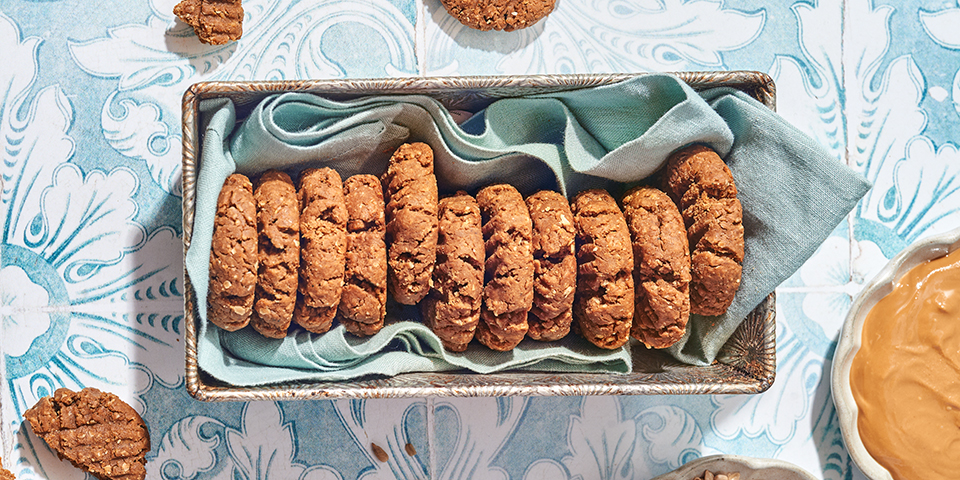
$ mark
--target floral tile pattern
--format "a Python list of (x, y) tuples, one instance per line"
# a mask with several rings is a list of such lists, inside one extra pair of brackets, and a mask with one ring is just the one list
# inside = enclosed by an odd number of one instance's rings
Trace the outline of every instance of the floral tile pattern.
[[(57, 388), (92, 386), (117, 393), (144, 416), (153, 438), (148, 464), (150, 479), (536, 479), (651, 478), (703, 455), (731, 453), (788, 460), (825, 479), (863, 478), (844, 449), (829, 389), (829, 372), (839, 328), (854, 297), (886, 261), (914, 240), (960, 226), (960, 32), (960, 5), (956, 1), (874, 0), (763, 2), (756, 0), (557, 0), (557, 9), (542, 22), (520, 32), (476, 32), (449, 17), (438, 0), (245, 0), (244, 38), (235, 44), (206, 47), (171, 13), (176, 0), (106, 1), (73, 11), (65, 0), (0, 0), (0, 143), (3, 221), (0, 242), (0, 405), (0, 456), (19, 479), (81, 479), (85, 476), (58, 458), (22, 424), (22, 412)], [(808, 262), (778, 289), (778, 366), (776, 383), (766, 392), (756, 396), (562, 397), (207, 403), (195, 402), (184, 390), (180, 186), (180, 102), (184, 89), (198, 80), (226, 80), (705, 70), (764, 70), (776, 81), (778, 112), (870, 180), (875, 186)]]

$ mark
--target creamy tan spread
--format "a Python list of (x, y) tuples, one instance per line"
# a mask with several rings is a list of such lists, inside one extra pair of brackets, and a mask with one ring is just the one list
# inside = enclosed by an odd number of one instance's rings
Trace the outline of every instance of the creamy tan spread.
[(859, 409), (858, 428), (862, 442), (871, 455), (898, 480), (923, 480), (954, 479), (960, 477), (960, 249), (945, 256), (924, 263), (912, 269), (895, 284), (892, 292), (880, 300), (869, 312), (862, 331), (862, 345), (851, 366), (851, 387)]

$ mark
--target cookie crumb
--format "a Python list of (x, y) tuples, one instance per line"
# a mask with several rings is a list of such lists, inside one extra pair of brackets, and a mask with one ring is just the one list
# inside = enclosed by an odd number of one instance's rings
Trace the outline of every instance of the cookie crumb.
[(387, 462), (389, 458), (388, 454), (381, 447), (374, 443), (371, 443), (371, 449), (375, 457), (381, 462)]

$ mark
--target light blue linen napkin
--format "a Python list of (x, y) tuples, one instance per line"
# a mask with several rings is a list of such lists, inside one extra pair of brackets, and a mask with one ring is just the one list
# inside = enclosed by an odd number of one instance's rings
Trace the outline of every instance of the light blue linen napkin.
[[(321, 337), (302, 332), (282, 340), (267, 340), (248, 329), (226, 334), (205, 322), (209, 250), (217, 194), (226, 176), (235, 171), (253, 175), (269, 168), (282, 168), (293, 174), (306, 167), (322, 165), (336, 168), (344, 178), (355, 173), (382, 173), (391, 152), (404, 141), (423, 141), (434, 147), (437, 178), (446, 191), (461, 189), (473, 192), (491, 182), (509, 182), (526, 195), (542, 188), (556, 189), (570, 196), (586, 188), (603, 187), (618, 191), (627, 183), (640, 181), (656, 170), (673, 150), (693, 142), (708, 144), (726, 158), (734, 150), (732, 168), (744, 202), (748, 252), (744, 267), (744, 285), (728, 315), (710, 320), (694, 319), (684, 340), (669, 351), (679, 359), (694, 364), (708, 363), (750, 310), (801, 264), (870, 186), (812, 141), (757, 102), (730, 89), (707, 92), (713, 106), (676, 77), (657, 74), (603, 87), (496, 101), (460, 126), (436, 100), (421, 96), (382, 96), (339, 102), (312, 95), (289, 93), (266, 98), (234, 132), (235, 115), (232, 103), (223, 99), (205, 101), (200, 107), (204, 140), (199, 173), (193, 239), (184, 262), (196, 292), (201, 320), (198, 353), (200, 367), (217, 378), (236, 385), (252, 385), (294, 380), (340, 380), (370, 374), (466, 369), (484, 373), (515, 367), (550, 371), (627, 371), (631, 360), (626, 350), (602, 351), (575, 337), (559, 344), (543, 344), (526, 339), (514, 352), (491, 352), (473, 344), (463, 355), (444, 351), (430, 331), (412, 322), (392, 323), (374, 338), (360, 342), (336, 330)], [(797, 203), (790, 193), (804, 193), (826, 185), (841, 189), (819, 198), (819, 203)], [(416, 309), (408, 309), (393, 320), (418, 320)], [(789, 218), (778, 215), (786, 209), (801, 211)], [(751, 121), (766, 122), (757, 124), (762, 135), (748, 128)], [(753, 229), (776, 222), (778, 229)], [(797, 168), (796, 175), (774, 169)], [(782, 263), (785, 267), (759, 268)], [(789, 154), (789, 159), (771, 157)]]

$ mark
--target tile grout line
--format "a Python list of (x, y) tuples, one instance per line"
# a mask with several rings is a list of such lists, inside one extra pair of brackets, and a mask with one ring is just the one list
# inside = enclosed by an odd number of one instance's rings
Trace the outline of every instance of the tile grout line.
[(421, 77), (426, 76), (426, 61), (425, 57), (426, 49), (426, 30), (425, 13), (426, 7), (423, 0), (416, 0), (416, 7), (415, 44), (415, 52), (417, 67), (417, 75)]
[(434, 450), (434, 430), (435, 426), (434, 409), (434, 397), (426, 397), (426, 404), (427, 443), (428, 455), (428, 478), (433, 479), (437, 478), (436, 465), (436, 453)]
[[(846, 29), (849, 0), (843, 0), (840, 5), (841, 13), (840, 20), (841, 24), (840, 29), (840, 75), (841, 89), (844, 93), (843, 99), (847, 98), (846, 56), (845, 51)], [(848, 283), (854, 283), (855, 257), (857, 253), (855, 233), (856, 207), (847, 214), (848, 252)], [(847, 102), (845, 100), (841, 107), (843, 127), (844, 162), (848, 167), (853, 168), (850, 152), (850, 128)]]

